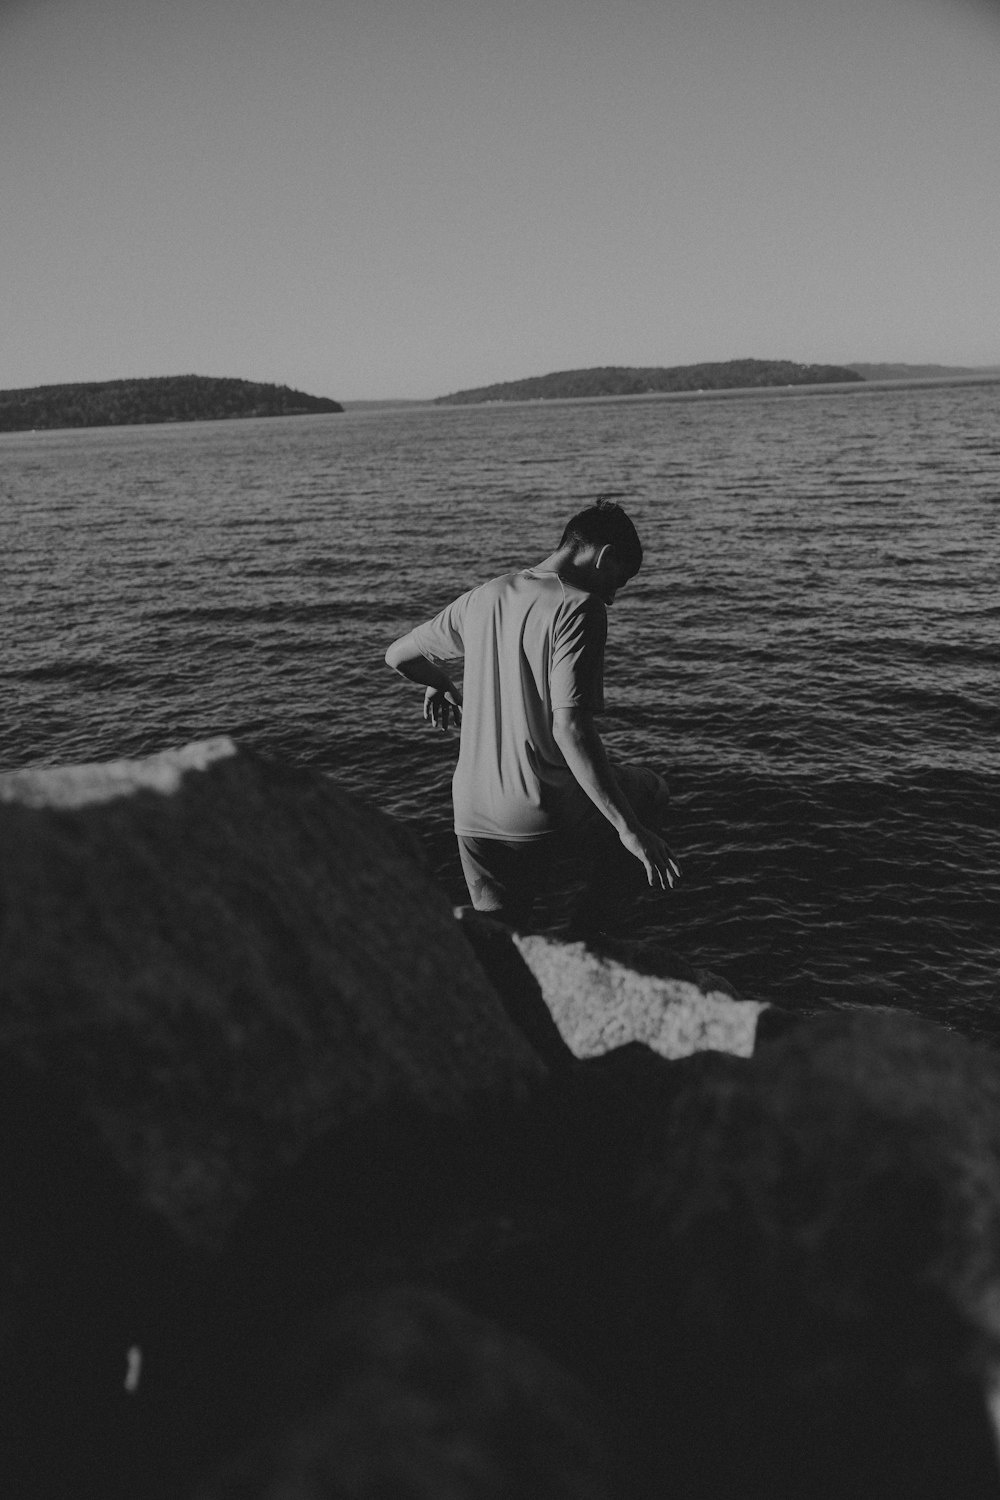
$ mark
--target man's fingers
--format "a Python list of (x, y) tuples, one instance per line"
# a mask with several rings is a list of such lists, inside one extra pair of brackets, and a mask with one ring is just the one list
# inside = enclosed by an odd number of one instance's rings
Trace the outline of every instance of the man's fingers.
[(427, 723), (446, 731), (452, 723), (457, 727), (461, 722), (461, 706), (439, 690), (427, 689), (423, 706), (423, 719)]
[(650, 886), (655, 888), (656, 886), (665, 891), (673, 888), (676, 879), (680, 877), (679, 867), (662, 842), (655, 861), (651, 860), (647, 865), (647, 875)]

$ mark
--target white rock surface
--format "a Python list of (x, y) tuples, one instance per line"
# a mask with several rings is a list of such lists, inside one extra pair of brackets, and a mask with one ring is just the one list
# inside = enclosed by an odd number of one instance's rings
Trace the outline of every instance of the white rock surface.
[(236, 746), (227, 736), (160, 752), (144, 759), (54, 767), (34, 768), (0, 774), (0, 803), (12, 803), (35, 808), (70, 809), (111, 802), (147, 789), (166, 796), (177, 793), (187, 773), (207, 770), (213, 763), (237, 755)]
[(642, 974), (617, 961), (591, 952), (583, 942), (562, 943), (544, 936), (514, 934), (513, 941), (539, 984), (544, 999), (566, 1043), (578, 1058), (592, 1057), (634, 1041), (644, 1043), (663, 1056), (674, 1060), (702, 1050), (715, 1050), (746, 1058), (753, 1054), (758, 1017), (765, 1006), (759, 1002), (736, 999), (722, 991), (705, 992), (691, 982)]

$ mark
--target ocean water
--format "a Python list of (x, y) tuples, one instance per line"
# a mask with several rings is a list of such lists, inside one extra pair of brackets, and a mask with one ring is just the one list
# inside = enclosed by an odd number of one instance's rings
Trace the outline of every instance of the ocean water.
[(675, 794), (670, 841), (684, 874), (674, 893), (644, 905), (641, 930), (753, 994), (791, 1005), (826, 999), (909, 1006), (992, 1042), (1000, 1028), (1000, 384), (714, 398), (347, 411), (340, 416), (0, 435), (0, 769), (137, 755), (221, 732), (277, 758), (330, 771), (350, 790), (419, 825), (433, 866), (453, 900), (465, 897), (450, 832), (449, 783), (458, 741), (422, 726), (420, 693), (384, 668), (385, 645), (477, 581), (547, 555), (568, 515), (603, 492), (620, 496), (646, 542), (646, 565), (611, 610), (604, 736), (612, 754), (658, 764)]

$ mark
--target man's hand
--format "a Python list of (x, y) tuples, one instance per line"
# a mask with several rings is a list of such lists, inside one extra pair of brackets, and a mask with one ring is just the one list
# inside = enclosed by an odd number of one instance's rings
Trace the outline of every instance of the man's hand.
[(447, 689), (428, 686), (425, 693), (423, 708), (423, 719), (446, 732), (450, 723), (452, 719), (457, 727), (461, 725), (462, 703), (460, 690), (453, 686)]
[(385, 660), (388, 666), (408, 680), (426, 686), (422, 715), (426, 722), (447, 731), (451, 721), (458, 727), (461, 723), (462, 693), (441, 666), (424, 657), (418, 648), (411, 632), (392, 643), (386, 652)]
[(676, 879), (680, 878), (680, 871), (667, 845), (656, 832), (641, 825), (633, 829), (627, 829), (619, 835), (623, 847), (643, 864), (650, 888), (663, 890), (672, 889)]

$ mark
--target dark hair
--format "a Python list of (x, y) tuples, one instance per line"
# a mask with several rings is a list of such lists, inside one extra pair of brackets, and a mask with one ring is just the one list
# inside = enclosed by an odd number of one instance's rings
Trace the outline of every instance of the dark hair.
[(622, 507), (612, 500), (599, 499), (596, 503), (571, 518), (565, 526), (559, 546), (571, 545), (577, 547), (588, 544), (599, 547), (607, 545), (612, 547), (620, 564), (630, 578), (637, 573), (642, 563), (643, 549), (634, 525)]

